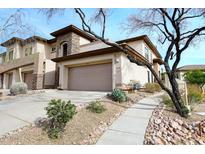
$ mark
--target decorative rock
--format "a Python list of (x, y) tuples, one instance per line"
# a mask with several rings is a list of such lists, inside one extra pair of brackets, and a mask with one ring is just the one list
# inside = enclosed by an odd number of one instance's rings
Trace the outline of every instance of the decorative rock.
[(189, 129), (190, 128), (188, 124), (185, 122), (183, 122), (182, 126), (186, 128), (187, 129)]
[(187, 129), (183, 128), (182, 131), (183, 133), (187, 134), (189, 131)]
[(154, 143), (157, 145), (163, 145), (165, 143), (159, 138), (157, 138)]
[(156, 124), (160, 124), (161, 122), (161, 120), (160, 119), (156, 119), (155, 122)]
[(205, 142), (204, 144), (203, 140), (196, 140), (199, 144), (204, 145), (205, 145)]
[(178, 123), (174, 121), (170, 121), (170, 126), (176, 129), (177, 129), (179, 125), (178, 124)]
[(203, 133), (205, 133), (205, 127), (203, 127), (202, 130)]
[(178, 124), (181, 125), (184, 123), (182, 120), (177, 120)]
[(177, 129), (176, 134), (182, 137), (185, 135), (180, 131), (178, 130)]
[[(163, 112), (164, 108), (160, 107), (156, 109), (155, 109), (148, 125), (146, 133), (145, 138), (144, 144), (175, 144), (173, 145), (180, 144), (186, 144), (190, 145), (197, 144), (205, 144), (205, 143), (204, 139), (201, 139), (201, 136), (205, 134), (205, 120), (201, 121), (198, 121), (191, 123), (186, 122), (181, 119), (174, 119), (173, 117), (169, 117), (165, 115), (163, 115)], [(199, 124), (202, 126), (200, 130), (201, 130), (201, 133), (199, 134)]]

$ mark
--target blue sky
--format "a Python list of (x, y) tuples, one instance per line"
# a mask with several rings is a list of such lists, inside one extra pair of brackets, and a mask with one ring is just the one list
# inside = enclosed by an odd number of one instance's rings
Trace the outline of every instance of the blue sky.
[[(60, 14), (61, 15), (56, 15), (49, 20), (44, 16), (36, 9), (23, 9), (24, 14), (23, 18), (23, 22), (29, 24), (27, 25), (31, 26), (31, 31), (27, 34), (22, 35), (16, 34), (14, 35), (16, 36), (25, 37), (23, 38), (33, 35), (38, 35), (42, 37), (48, 38), (52, 38), (53, 37), (49, 34), (54, 31), (64, 27), (70, 24), (76, 25), (77, 27), (81, 28), (81, 23), (79, 18), (71, 9), (67, 9), (65, 12)], [(135, 13), (138, 11), (135, 9), (122, 9), (118, 8), (120, 9), (112, 9), (110, 15), (108, 19), (106, 33), (106, 37), (110, 39), (115, 41), (127, 38), (145, 34), (145, 32), (144, 31), (140, 31), (136, 33), (129, 34), (125, 32), (122, 25), (126, 22), (127, 17), (131, 14)], [(179, 66), (190, 64), (205, 64), (205, 40), (203, 40), (196, 45), (191, 47), (184, 52), (180, 64), (179, 62)], [(162, 56), (164, 56), (165, 52), (164, 47), (159, 44), (152, 34), (146, 33), (150, 38), (154, 44), (156, 44), (158, 49)], [(0, 9), (0, 16), (4, 16), (8, 15), (16, 10), (17, 9)], [(86, 9), (86, 14), (91, 15), (94, 13), (92, 9)], [(93, 26), (93, 30), (97, 31), (99, 30), (99, 26)], [(10, 39), (5, 37), (3, 40)], [(193, 23), (196, 24), (198, 23)]]

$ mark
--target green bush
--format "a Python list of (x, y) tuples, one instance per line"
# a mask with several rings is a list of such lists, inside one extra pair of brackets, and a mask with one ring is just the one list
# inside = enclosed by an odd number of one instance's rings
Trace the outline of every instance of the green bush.
[(190, 84), (187, 86), (188, 90), (188, 102), (191, 104), (198, 103), (202, 100), (203, 96), (201, 90), (201, 89), (198, 85), (194, 84)]
[(158, 83), (146, 83), (145, 86), (145, 91), (148, 92), (152, 93), (161, 91), (161, 87), (160, 86)]
[(120, 102), (118, 103), (125, 102), (126, 102), (128, 98), (127, 97), (125, 93), (125, 92), (120, 89), (114, 89), (110, 96), (111, 96), (111, 98), (115, 101)]
[(194, 84), (200, 84), (198, 85), (203, 84), (205, 83), (205, 73), (203, 71), (197, 70), (193, 70), (195, 71), (190, 71), (184, 74), (184, 77), (189, 83)]
[(189, 114), (190, 111), (189, 110), (186, 106), (183, 105), (182, 107), (182, 111), (183, 117), (187, 118)]
[(92, 112), (97, 113), (101, 113), (105, 111), (106, 110), (104, 106), (105, 105), (102, 105), (99, 101), (96, 101), (92, 102), (85, 108), (91, 111)]
[(23, 82), (16, 82), (14, 83), (13, 83), (10, 89), (10, 93), (11, 95), (26, 94), (28, 90), (27, 84)]
[(49, 137), (53, 139), (54, 138), (58, 138), (61, 131), (62, 132), (64, 130), (64, 126), (65, 128), (67, 122), (70, 121), (77, 112), (76, 111), (76, 106), (73, 104), (71, 104), (71, 101), (66, 102), (61, 100), (62, 99), (56, 100), (54, 99), (50, 101), (48, 105), (45, 109), (47, 111), (46, 115), (47, 114), (49, 121), (49, 123), (46, 128), (47, 132)]
[(54, 139), (60, 138), (59, 137), (59, 135), (61, 131), (59, 128), (50, 128), (52, 129), (48, 129), (47, 135), (48, 133), (49, 138)]

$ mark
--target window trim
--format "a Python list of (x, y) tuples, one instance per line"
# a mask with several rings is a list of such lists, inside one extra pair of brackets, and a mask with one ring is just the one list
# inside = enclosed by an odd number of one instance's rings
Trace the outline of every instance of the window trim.
[(32, 53), (33, 49), (30, 45), (30, 47), (25, 48), (24, 53), (25, 58), (26, 57), (32, 55), (33, 51)]
[[(14, 58), (14, 50), (13, 49), (9, 51), (8, 56), (9, 61), (12, 61)], [(12, 55), (12, 59), (10, 56)], [(12, 53), (13, 54), (11, 54), (11, 53)]]
[(148, 47), (146, 46), (144, 47), (145, 53), (145, 58), (148, 60), (150, 60), (150, 51)]
[[(69, 42), (65, 41), (61, 43), (61, 48), (62, 56), (66, 56), (71, 53), (68, 52), (68, 43)], [(64, 52), (63, 46), (66, 45), (67, 45), (67, 50), (65, 55)]]

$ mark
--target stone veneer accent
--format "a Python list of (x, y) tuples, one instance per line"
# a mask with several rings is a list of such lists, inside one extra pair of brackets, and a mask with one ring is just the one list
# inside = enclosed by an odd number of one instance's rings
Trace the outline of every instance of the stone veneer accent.
[(64, 54), (62, 52), (61, 49), (61, 44), (65, 42), (69, 43), (68, 44), (68, 54), (71, 53), (75, 53), (79, 52), (80, 48), (80, 36), (72, 32), (69, 33), (64, 35), (62, 35), (57, 37), (57, 41), (56, 45), (57, 43), (56, 49), (57, 47), (57, 56), (60, 57)]
[(43, 87), (44, 75), (42, 74), (33, 74), (33, 84), (32, 82), (33, 85), (32, 90), (41, 89), (45, 88)]

